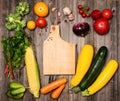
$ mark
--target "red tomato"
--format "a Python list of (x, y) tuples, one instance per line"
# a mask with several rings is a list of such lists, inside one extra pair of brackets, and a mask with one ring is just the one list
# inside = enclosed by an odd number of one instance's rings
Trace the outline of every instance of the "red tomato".
[(40, 28), (42, 28), (46, 26), (47, 24), (47, 22), (45, 18), (39, 17), (36, 21), (36, 25)]
[(92, 19), (96, 20), (96, 19), (100, 18), (101, 14), (100, 10), (96, 9), (92, 11), (91, 15)]
[(79, 14), (83, 14), (84, 12), (84, 11), (80, 9), (79, 12)]
[(97, 19), (94, 23), (94, 28), (97, 33), (102, 35), (107, 33), (109, 31), (110, 25), (107, 19), (103, 18), (101, 18)]
[(104, 9), (102, 12), (102, 17), (107, 19), (111, 19), (113, 15), (112, 11), (109, 9)]
[(78, 5), (78, 9), (82, 10), (83, 6), (82, 5)]

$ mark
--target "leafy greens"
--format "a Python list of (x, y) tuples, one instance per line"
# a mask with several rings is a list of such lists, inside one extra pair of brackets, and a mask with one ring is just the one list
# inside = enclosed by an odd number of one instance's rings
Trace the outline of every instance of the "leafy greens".
[(6, 17), (6, 21), (5, 26), (8, 30), (12, 30), (16, 32), (15, 33), (13, 36), (5, 37), (3, 35), (2, 42), (3, 51), (5, 59), (5, 64), (7, 68), (8, 66), (8, 72), (7, 70), (8, 76), (10, 73), (11, 78), (14, 79), (14, 74), (13, 72), (17, 69), (19, 69), (24, 61), (25, 51), (26, 49), (29, 45), (29, 40), (24, 29), (24, 28), (26, 25), (26, 21), (24, 20), (22, 20), (22, 16), (23, 16), (29, 13), (30, 9), (29, 11), (29, 4), (26, 2), (19, 2), (19, 3), (16, 8), (16, 12), (15, 13), (11, 13)]

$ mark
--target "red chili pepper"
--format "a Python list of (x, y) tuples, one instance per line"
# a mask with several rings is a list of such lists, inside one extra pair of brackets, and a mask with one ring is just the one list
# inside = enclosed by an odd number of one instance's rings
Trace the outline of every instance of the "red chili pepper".
[(8, 65), (6, 65), (4, 72), (5, 75), (7, 73), (9, 69)]

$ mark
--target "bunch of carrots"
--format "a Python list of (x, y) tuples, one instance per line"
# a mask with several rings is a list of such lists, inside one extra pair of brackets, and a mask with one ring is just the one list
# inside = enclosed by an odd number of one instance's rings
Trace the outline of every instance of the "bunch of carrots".
[(63, 78), (60, 78), (46, 85), (44, 85), (40, 90), (42, 95), (43, 94), (47, 94), (52, 91), (51, 96), (51, 98), (56, 99), (58, 99), (60, 95), (65, 87), (67, 80), (65, 77), (61, 77)]

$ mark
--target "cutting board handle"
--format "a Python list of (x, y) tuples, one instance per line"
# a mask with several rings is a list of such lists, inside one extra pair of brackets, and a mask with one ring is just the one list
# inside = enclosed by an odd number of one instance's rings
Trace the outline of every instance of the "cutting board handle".
[(57, 37), (55, 38), (60, 38), (59, 27), (58, 25), (51, 25), (50, 32), (50, 36)]

